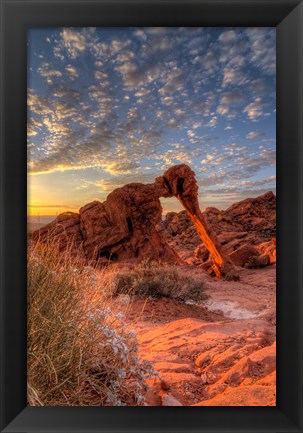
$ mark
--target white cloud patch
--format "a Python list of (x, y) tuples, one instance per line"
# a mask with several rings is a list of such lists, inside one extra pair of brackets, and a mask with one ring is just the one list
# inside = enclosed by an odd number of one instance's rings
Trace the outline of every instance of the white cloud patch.
[(126, 161), (122, 162), (115, 162), (107, 163), (109, 164), (104, 163), (101, 165), (104, 170), (112, 175), (129, 174), (130, 174), (137, 170), (139, 166), (136, 162), (129, 161)]
[(246, 135), (246, 139), (250, 140), (258, 138), (264, 138), (265, 136), (266, 135), (262, 132), (257, 130), (253, 131), (251, 131)]
[(237, 36), (236, 32), (232, 30), (228, 30), (221, 33), (218, 39), (221, 43), (226, 44), (228, 44), (236, 42), (237, 38)]
[(67, 72), (72, 79), (76, 78), (80, 75), (79, 74), (77, 70), (74, 66), (69, 65), (65, 67), (66, 72)]
[(228, 114), (229, 113), (229, 109), (228, 107), (223, 105), (219, 105), (217, 108), (217, 113), (223, 116)]
[(256, 66), (266, 73), (271, 75), (275, 74), (276, 68), (276, 51), (275, 46), (276, 36), (276, 32), (275, 28), (271, 29), (257, 28), (249, 28), (246, 30), (250, 43), (250, 61)]
[(223, 86), (234, 84), (239, 85), (243, 85), (247, 83), (248, 81), (247, 77), (246, 77), (245, 73), (238, 69), (229, 68), (225, 68), (223, 78)]
[(255, 101), (249, 104), (244, 108), (244, 112), (248, 114), (246, 115), (250, 118), (248, 119), (254, 120), (258, 118), (263, 115), (263, 104), (261, 98), (257, 98)]
[(244, 92), (241, 90), (237, 88), (230, 91), (222, 93), (222, 95), (220, 99), (220, 104), (227, 105), (235, 105), (244, 100)]
[(215, 116), (213, 117), (212, 117), (207, 126), (211, 127), (215, 127), (216, 126), (218, 122), (218, 118)]
[(64, 47), (65, 47), (70, 57), (73, 59), (77, 58), (80, 52), (81, 53), (85, 51), (86, 47), (86, 38), (84, 34), (83, 34), (79, 31), (74, 30), (70, 28), (65, 28), (62, 32), (62, 38), (64, 43)]

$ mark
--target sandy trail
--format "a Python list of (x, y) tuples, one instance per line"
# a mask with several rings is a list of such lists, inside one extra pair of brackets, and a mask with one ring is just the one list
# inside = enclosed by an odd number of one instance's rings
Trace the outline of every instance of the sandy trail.
[(183, 405), (225, 405), (260, 406), (275, 405), (276, 397), (275, 379), (276, 361), (275, 341), (276, 337), (275, 323), (276, 313), (276, 270), (274, 265), (260, 269), (253, 270), (241, 269), (239, 282), (229, 281), (215, 281), (196, 268), (185, 270), (199, 275), (204, 279), (204, 285), (208, 298), (200, 304), (181, 303), (168, 299), (158, 299), (136, 300), (130, 303), (126, 316), (127, 322), (137, 330), (140, 347), (140, 356), (152, 362), (160, 377), (150, 381), (151, 389), (147, 397), (148, 405), (175, 405), (175, 398)]

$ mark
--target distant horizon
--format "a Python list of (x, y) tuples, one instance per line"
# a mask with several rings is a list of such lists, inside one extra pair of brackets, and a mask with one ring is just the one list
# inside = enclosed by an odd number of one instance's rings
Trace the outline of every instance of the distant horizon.
[[(37, 28), (28, 30), (28, 215), (54, 215), (67, 211), (78, 211), (81, 206), (94, 200), (104, 201), (111, 191), (128, 183), (136, 182), (151, 183), (169, 167), (182, 163), (188, 164), (196, 174), (201, 208), (214, 207), (225, 209), (232, 203), (276, 189), (276, 31), (274, 27), (262, 28), (223, 27), (179, 28), (161, 27)], [(181, 206), (176, 199), (162, 199), (164, 213), (181, 210)]]

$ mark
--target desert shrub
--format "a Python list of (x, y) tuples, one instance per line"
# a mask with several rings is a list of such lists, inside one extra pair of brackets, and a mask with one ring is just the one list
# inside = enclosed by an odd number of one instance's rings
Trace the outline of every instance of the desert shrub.
[(146, 378), (153, 374), (152, 367), (138, 358), (138, 344), (135, 331), (127, 329), (121, 313), (112, 311), (106, 294), (110, 280), (107, 269), (98, 273), (90, 266), (80, 268), (72, 262), (68, 253), (60, 254), (56, 245), (37, 244), (28, 248), (28, 401), (29, 405), (99, 406), (104, 405), (143, 405), (146, 388)]
[(166, 297), (182, 301), (191, 300), (198, 301), (206, 298), (203, 287), (203, 283), (197, 277), (191, 276), (188, 272), (184, 273), (184, 269), (174, 266), (161, 263), (156, 261), (145, 260), (132, 269), (125, 269), (116, 273), (113, 283), (114, 287), (113, 291), (115, 295), (122, 293), (143, 297), (150, 296), (156, 298)]

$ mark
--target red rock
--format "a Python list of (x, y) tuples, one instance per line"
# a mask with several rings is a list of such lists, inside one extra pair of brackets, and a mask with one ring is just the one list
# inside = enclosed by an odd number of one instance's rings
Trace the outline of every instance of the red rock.
[[(247, 267), (258, 267), (276, 263), (276, 245), (275, 241), (276, 223), (276, 200), (273, 192), (269, 192), (259, 197), (244, 200), (234, 204), (224, 211), (211, 207), (206, 209), (203, 213), (206, 223), (216, 234), (219, 242), (222, 246), (222, 251), (226, 254), (233, 254), (234, 251), (243, 246), (251, 246), (256, 249), (250, 263), (247, 263)], [(201, 242), (195, 231), (190, 231), (193, 226), (189, 219), (185, 220), (184, 215), (184, 211), (173, 214), (174, 236), (170, 235), (170, 227), (171, 221), (169, 218), (160, 224), (161, 235), (165, 237), (170, 245), (183, 257), (188, 261), (194, 257), (208, 269), (212, 267), (213, 263), (209, 256), (208, 250)]]
[(170, 197), (175, 196), (180, 202), (187, 212), (188, 216), (194, 225), (202, 241), (210, 253), (213, 261), (213, 270), (217, 277), (235, 273), (234, 265), (226, 254), (222, 250), (220, 242), (218, 241), (216, 233), (213, 229), (207, 222), (200, 209), (198, 199), (198, 185), (195, 177), (195, 173), (186, 164), (181, 164), (170, 168), (160, 177), (156, 178), (155, 183), (159, 188), (159, 195), (165, 197)]
[[(210, 252), (217, 277), (230, 272), (233, 268), (232, 262), (224, 254), (214, 232), (207, 224), (200, 210), (198, 200), (198, 186), (195, 178), (195, 174), (185, 163), (170, 168), (152, 184), (132, 183), (117, 189), (108, 195), (107, 200), (103, 203), (95, 201), (86, 205), (80, 209), (80, 213), (68, 216), (64, 221), (68, 227), (68, 231), (59, 227), (61, 215), (54, 221), (52, 226), (41, 231), (35, 232), (32, 239), (39, 239), (43, 241), (54, 238), (52, 230), (62, 232), (61, 246), (64, 250), (76, 232), (77, 248), (82, 251), (87, 259), (94, 260), (142, 260), (143, 258), (158, 259), (174, 263), (181, 261), (177, 254), (160, 235), (155, 227), (161, 222), (162, 209), (159, 197), (177, 197), (186, 210), (187, 216), (183, 213), (183, 227), (185, 220), (190, 229), (189, 218), (194, 224), (200, 237)], [(180, 229), (171, 224), (171, 231), (173, 235)], [(174, 220), (174, 216), (171, 217), (170, 224)]]
[(271, 264), (275, 264), (276, 262), (276, 240), (274, 239), (271, 240), (266, 242), (264, 242), (256, 246), (256, 248), (259, 252), (261, 256), (266, 255), (269, 257), (269, 263)]
[[(234, 272), (233, 262), (240, 266), (256, 267), (274, 263), (276, 247), (272, 240), (275, 235), (275, 196), (270, 192), (254, 199), (246, 199), (229, 207), (225, 212), (214, 208), (207, 208), (203, 214), (200, 210), (198, 199), (198, 187), (194, 173), (185, 163), (171, 168), (155, 180), (155, 183), (146, 185), (137, 183), (129, 184), (112, 192), (103, 203), (96, 201), (86, 204), (78, 213), (66, 213), (59, 215), (56, 220), (33, 233), (32, 238), (35, 242), (39, 239), (43, 242), (50, 239), (58, 241), (61, 250), (70, 248), (72, 253), (88, 259), (98, 260), (139, 261), (144, 258), (157, 259), (172, 263), (182, 262), (178, 254), (185, 260), (197, 259), (205, 265), (210, 272), (215, 272), (218, 276)], [(186, 210), (178, 213), (168, 213), (164, 221), (162, 221), (162, 209), (159, 197), (169, 197), (176, 196)], [(204, 243), (201, 247), (201, 239)]]
[(71, 255), (83, 258), (85, 257), (83, 246), (83, 240), (80, 225), (80, 217), (78, 213), (67, 212), (61, 214), (53, 221), (40, 229), (33, 232), (31, 236), (32, 241), (36, 242), (39, 241), (45, 242), (51, 239), (53, 242), (58, 243), (59, 249), (60, 251), (69, 250)]
[(153, 184), (147, 185), (133, 183), (117, 189), (110, 194), (104, 203), (97, 201), (91, 202), (80, 209), (79, 213), (65, 216), (61, 215), (50, 225), (34, 233), (33, 239), (45, 241), (49, 239), (54, 239), (54, 234), (60, 233), (61, 248), (66, 249), (75, 232), (77, 243), (75, 250), (83, 251), (85, 257), (90, 260), (112, 261), (139, 260), (146, 258), (163, 260), (172, 263), (180, 262), (179, 257), (155, 229), (156, 224), (161, 220), (162, 210), (157, 189)]
[(209, 252), (203, 244), (201, 244), (194, 250), (194, 254), (196, 258), (201, 259), (204, 263), (209, 257)]
[(248, 268), (261, 267), (265, 266), (269, 264), (269, 256), (267, 255), (260, 256), (258, 250), (254, 247), (250, 245), (243, 245), (230, 254), (230, 257), (236, 265)]

